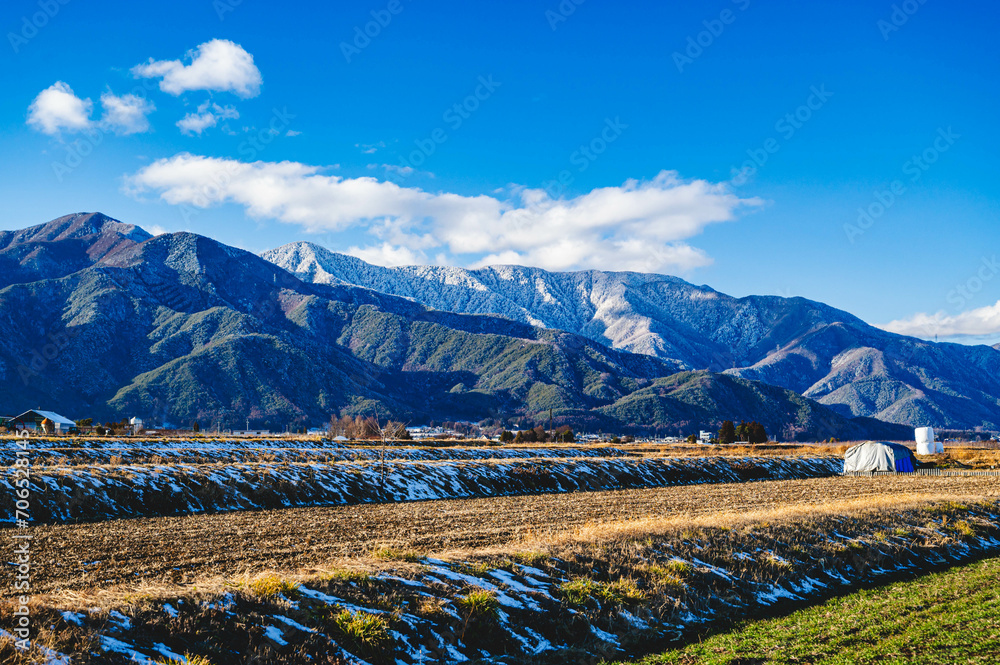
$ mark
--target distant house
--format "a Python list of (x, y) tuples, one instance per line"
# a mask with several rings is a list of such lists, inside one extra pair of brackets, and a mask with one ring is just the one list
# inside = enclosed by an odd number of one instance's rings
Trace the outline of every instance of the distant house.
[(27, 429), (31, 430), (42, 431), (42, 422), (47, 419), (53, 422), (56, 434), (68, 434), (77, 431), (77, 426), (75, 422), (54, 412), (39, 410), (30, 410), (14, 418)]
[(707, 431), (701, 430), (699, 433), (699, 441), (702, 443), (710, 443), (713, 436), (713, 434), (711, 431)]

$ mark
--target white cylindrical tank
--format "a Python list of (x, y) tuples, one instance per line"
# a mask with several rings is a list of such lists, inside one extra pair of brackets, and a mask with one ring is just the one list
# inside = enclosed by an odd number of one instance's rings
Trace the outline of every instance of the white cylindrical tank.
[(943, 452), (943, 445), (935, 440), (934, 431), (932, 427), (915, 428), (915, 438), (917, 445), (917, 454), (924, 455), (928, 455)]

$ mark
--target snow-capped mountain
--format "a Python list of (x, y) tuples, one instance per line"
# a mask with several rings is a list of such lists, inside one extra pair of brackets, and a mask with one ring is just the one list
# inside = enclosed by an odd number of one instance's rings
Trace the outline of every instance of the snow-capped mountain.
[(849, 415), (876, 417), (887, 421), (917, 425), (1000, 428), (1000, 354), (994, 347), (931, 343), (882, 331), (848, 313), (808, 299), (759, 296), (737, 298), (669, 276), (628, 272), (585, 271), (560, 273), (520, 266), (494, 266), (475, 270), (434, 266), (379, 267), (310, 243), (293, 243), (265, 253), (262, 257), (308, 281), (321, 284), (352, 285), (407, 298), (436, 309), (460, 313), (492, 314), (532, 325), (571, 331), (614, 348), (675, 361), (689, 369), (713, 369), (789, 388)]
[(758, 420), (773, 434), (804, 440), (828, 438), (901, 438), (906, 428), (871, 419), (846, 417), (795, 392), (735, 377), (707, 372), (680, 372), (676, 362), (618, 350), (570, 332), (541, 328), (495, 316), (459, 314), (431, 309), (410, 300), (354, 286), (309, 283), (248, 252), (190, 233), (151, 235), (98, 213), (80, 213), (20, 231), (0, 233), (0, 258), (6, 283), (0, 286), (0, 413), (17, 413), (43, 403), (72, 418), (118, 419), (135, 415), (150, 423), (241, 425), (246, 417), (265, 427), (303, 426), (324, 422), (332, 415), (381, 415), (411, 422), (466, 420), (521, 426), (549, 421), (593, 430), (679, 434), (719, 427), (723, 419)]

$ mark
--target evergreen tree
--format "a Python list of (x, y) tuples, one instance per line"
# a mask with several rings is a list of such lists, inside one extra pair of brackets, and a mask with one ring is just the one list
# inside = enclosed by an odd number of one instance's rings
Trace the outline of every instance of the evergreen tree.
[(733, 444), (736, 440), (736, 430), (733, 421), (729, 420), (724, 420), (719, 431), (718, 438), (720, 444)]
[(761, 423), (754, 421), (748, 425), (748, 441), (752, 444), (765, 443), (769, 440), (764, 427)]

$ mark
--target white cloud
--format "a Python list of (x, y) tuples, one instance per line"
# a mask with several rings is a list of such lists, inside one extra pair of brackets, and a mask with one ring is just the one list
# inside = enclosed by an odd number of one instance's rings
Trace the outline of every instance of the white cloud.
[(214, 103), (205, 102), (198, 107), (196, 113), (189, 113), (176, 123), (182, 133), (189, 135), (200, 134), (210, 127), (216, 126), (218, 120), (231, 119), (239, 119), (239, 114), (233, 106), (222, 107)]
[(204, 90), (234, 93), (243, 98), (258, 96), (262, 82), (261, 73), (254, 64), (252, 56), (239, 45), (227, 40), (214, 39), (199, 46), (186, 54), (191, 64), (185, 65), (179, 60), (155, 61), (151, 58), (148, 63), (133, 67), (132, 72), (135, 76), (145, 78), (161, 78), (160, 89), (175, 96), (191, 90)]
[(890, 332), (928, 339), (936, 337), (982, 337), (1000, 334), (1000, 301), (993, 305), (967, 311), (954, 315), (949, 315), (944, 312), (939, 312), (935, 314), (919, 313), (908, 319), (896, 320), (878, 327)]
[(80, 99), (66, 83), (59, 81), (40, 93), (29, 107), (28, 124), (37, 130), (50, 135), (55, 135), (62, 132), (75, 133), (97, 128), (114, 132), (118, 136), (145, 132), (151, 128), (147, 116), (156, 108), (151, 102), (132, 94), (117, 96), (109, 91), (100, 96), (103, 114), (99, 122), (93, 121), (90, 116), (93, 109), (91, 99)]
[(303, 133), (300, 131), (292, 130), (288, 130), (285, 135), (285, 136), (289, 137), (293, 137), (301, 135)]
[(101, 95), (101, 102), (103, 109), (101, 125), (119, 135), (126, 135), (146, 132), (151, 128), (147, 116), (156, 108), (151, 102), (135, 95), (129, 94), (117, 96), (110, 92)]
[(415, 168), (408, 166), (403, 166), (392, 164), (383, 164), (382, 167), (389, 173), (396, 173), (404, 177), (411, 175), (415, 172)]
[(81, 99), (75, 95), (69, 85), (61, 81), (40, 92), (29, 107), (27, 123), (37, 130), (50, 135), (55, 135), (64, 130), (72, 132), (84, 131), (92, 126), (90, 116), (93, 105), (90, 99)]
[(376, 241), (371, 246), (354, 248), (356, 252), (377, 253), (386, 257), (403, 256), (404, 250), (446, 252), (454, 262), (477, 265), (486, 262), (518, 263), (558, 270), (579, 268), (630, 269), (647, 271), (688, 270), (712, 262), (705, 253), (684, 243), (710, 224), (735, 219), (738, 210), (763, 203), (758, 199), (740, 199), (721, 184), (681, 180), (676, 173), (664, 171), (650, 181), (629, 180), (620, 187), (605, 187), (569, 200), (553, 199), (543, 190), (512, 187), (503, 198), (485, 195), (467, 196), (444, 192), (434, 193), (368, 177), (350, 179), (320, 174), (321, 168), (294, 162), (244, 162), (184, 154), (148, 165), (127, 180), (126, 188), (135, 194), (153, 189), (167, 203), (206, 207), (227, 203), (242, 205), (250, 217), (296, 224), (311, 232), (363, 229)]
[(387, 147), (383, 140), (373, 144), (360, 144), (362, 143), (355, 144), (355, 147), (359, 148), (363, 154), (372, 154), (376, 153), (379, 149)]
[(387, 243), (378, 245), (363, 247), (354, 246), (349, 248), (345, 253), (355, 256), (370, 264), (385, 266), (391, 266), (414, 265), (427, 263), (426, 255), (422, 252), (416, 252), (406, 247), (393, 246)]

